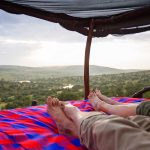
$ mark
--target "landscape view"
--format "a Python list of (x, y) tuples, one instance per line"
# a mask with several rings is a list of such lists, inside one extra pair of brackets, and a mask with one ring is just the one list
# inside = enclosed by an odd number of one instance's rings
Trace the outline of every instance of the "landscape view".
[[(62, 100), (84, 100), (83, 73), (83, 66), (71, 66), (39, 67), (31, 67), (15, 66), (1, 65), (0, 68), (0, 109), (9, 109), (13, 108), (31, 106), (32, 100), (37, 100), (39, 105), (44, 104), (47, 97), (49, 96), (53, 96), (57, 97)], [(136, 92), (142, 88), (150, 85), (150, 70), (127, 69), (129, 70), (112, 68), (97, 66), (90, 66), (90, 88), (97, 88), (101, 90), (105, 95), (112, 97), (125, 97), (132, 96)], [(144, 94), (144, 98), (150, 98), (150, 91)]]
[(150, 150), (150, 0), (0, 0), (0, 150)]
[[(83, 77), (85, 49), (87, 37), (76, 32), (67, 30), (58, 24), (25, 15), (19, 15), (8, 13), (0, 9), (0, 109), (7, 109), (31, 106), (32, 101), (34, 100), (38, 101), (38, 105), (45, 104), (45, 100), (49, 95), (57, 97), (61, 100), (84, 100), (84, 81)], [(150, 31), (141, 33), (121, 36), (108, 35), (107, 37), (99, 38), (93, 38), (92, 40), (90, 58), (90, 88), (99, 88), (103, 94), (111, 97), (118, 96), (131, 96), (136, 92), (146, 86), (150, 86), (150, 58), (149, 60), (150, 52), (149, 48), (150, 46)], [(150, 93), (146, 92), (143, 97), (150, 98)]]

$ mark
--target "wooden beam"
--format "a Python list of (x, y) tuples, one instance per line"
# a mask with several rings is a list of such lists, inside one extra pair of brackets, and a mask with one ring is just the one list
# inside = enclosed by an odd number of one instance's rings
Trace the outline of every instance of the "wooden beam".
[(94, 19), (91, 19), (90, 24), (88, 35), (86, 44), (85, 53), (84, 69), (84, 98), (87, 99), (89, 92), (89, 65), (90, 51), (92, 39), (93, 33), (94, 23)]

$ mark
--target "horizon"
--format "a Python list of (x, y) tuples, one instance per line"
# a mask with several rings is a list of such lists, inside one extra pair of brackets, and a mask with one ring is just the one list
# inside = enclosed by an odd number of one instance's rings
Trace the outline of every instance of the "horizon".
[[(44, 68), (57, 67), (65, 67), (76, 66), (80, 66), (84, 67), (84, 65), (64, 65), (50, 66), (29, 66), (15, 65), (0, 65), (0, 67), (3, 66), (16, 67), (21, 67), (34, 68)], [(137, 70), (141, 71), (139, 70), (144, 71), (149, 71), (150, 69), (133, 69), (135, 68), (130, 69), (126, 68), (128, 69), (115, 68), (107, 66), (93, 65), (90, 64), (89, 66), (93, 66), (100, 67), (109, 68), (121, 70)]]
[[(26, 66), (27, 67), (42, 67), (61, 66), (65, 66), (84, 65), (84, 57), (86, 41), (86, 37), (78, 33), (64, 29), (60, 25), (32, 17), (24, 15), (17, 15), (8, 13), (0, 10), (0, 65)], [(150, 70), (150, 49), (149, 51), (150, 44), (150, 31), (136, 34), (120, 36), (116, 36), (110, 35), (104, 38), (94, 38), (91, 46), (90, 65), (102, 66), (111, 68), (122, 69), (137, 69)]]

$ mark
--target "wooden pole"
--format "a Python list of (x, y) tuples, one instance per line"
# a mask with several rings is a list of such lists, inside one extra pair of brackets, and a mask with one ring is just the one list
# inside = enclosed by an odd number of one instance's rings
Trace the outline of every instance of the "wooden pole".
[(94, 19), (91, 19), (89, 30), (89, 31), (86, 44), (85, 53), (84, 69), (84, 98), (87, 99), (89, 92), (89, 65), (90, 51), (92, 39), (94, 24)]

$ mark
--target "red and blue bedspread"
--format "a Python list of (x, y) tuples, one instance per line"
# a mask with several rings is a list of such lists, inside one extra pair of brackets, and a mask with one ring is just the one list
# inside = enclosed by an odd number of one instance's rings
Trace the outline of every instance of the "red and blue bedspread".
[[(85, 148), (84, 147), (80, 145), (80, 143), (79, 139), (70, 136), (66, 136), (58, 134), (58, 131), (55, 123), (53, 119), (46, 111), (46, 105), (43, 105), (39, 106), (35, 106), (24, 108), (20, 108), (0, 111), (0, 150), (85, 150)], [(71, 103), (79, 108), (80, 110), (85, 111), (89, 111), (94, 110), (88, 101), (89, 100), (85, 100), (81, 101), (71, 101)], [(130, 103), (134, 103), (143, 101), (145, 99), (121, 97), (123, 98), (113, 98), (114, 100), (122, 102)]]

